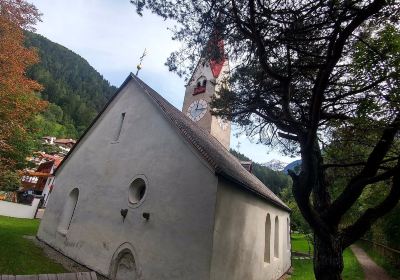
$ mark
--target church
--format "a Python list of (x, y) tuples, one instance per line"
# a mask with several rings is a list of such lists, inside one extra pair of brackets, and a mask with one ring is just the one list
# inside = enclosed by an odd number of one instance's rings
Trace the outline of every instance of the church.
[(136, 76), (131, 73), (57, 169), (52, 196), (48, 203), (37, 237), (66, 256), (110, 279), (127, 280), (141, 279), (152, 280), (170, 279), (179, 280), (277, 280), (291, 267), (290, 221), (290, 209), (271, 191), (252, 174), (229, 152), (231, 126), (230, 121), (211, 115), (209, 106), (212, 97), (224, 83), (229, 72), (228, 60), (215, 61), (201, 58), (187, 86), (182, 111), (178, 110)]

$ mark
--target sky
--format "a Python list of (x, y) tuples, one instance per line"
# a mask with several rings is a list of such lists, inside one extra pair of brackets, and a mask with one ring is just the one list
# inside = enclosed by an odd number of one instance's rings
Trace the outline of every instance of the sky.
[[(182, 108), (185, 89), (185, 80), (170, 72), (164, 64), (169, 54), (180, 48), (180, 43), (171, 39), (172, 33), (166, 28), (173, 27), (174, 23), (170, 21), (166, 21), (145, 11), (143, 18), (137, 15), (134, 8), (128, 0), (27, 0), (36, 6), (42, 14), (42, 21), (37, 24), (37, 32), (51, 40), (64, 46), (78, 54), (85, 59), (107, 80), (113, 85), (119, 87), (131, 71), (136, 73), (136, 66), (145, 48), (147, 52), (139, 77), (159, 93), (178, 109)], [(231, 140), (231, 148), (238, 150), (256, 162), (263, 163), (275, 159), (288, 163), (296, 159), (283, 156), (276, 151), (272, 150), (264, 145), (251, 141), (244, 135), (237, 135), (237, 129), (233, 129)]]

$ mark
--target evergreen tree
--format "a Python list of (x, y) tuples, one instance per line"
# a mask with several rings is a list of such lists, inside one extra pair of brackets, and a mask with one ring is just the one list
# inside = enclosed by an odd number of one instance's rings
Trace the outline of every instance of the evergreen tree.
[(31, 32), (26, 32), (25, 46), (36, 48), (39, 54), (40, 62), (29, 69), (28, 73), (29, 77), (40, 82), (44, 86), (40, 96), (45, 100), (49, 101), (51, 105), (32, 125), (36, 128), (36, 137), (50, 135), (58, 137), (77, 138), (81, 135), (116, 90), (115, 86), (112, 86), (92, 67), (81, 57), (70, 50), (58, 44), (54, 43), (42, 36)]
[[(253, 161), (253, 166), (252, 173), (265, 185), (277, 195), (284, 189), (291, 185), (291, 181), (290, 177), (279, 171), (275, 171), (260, 164)], [(237, 158), (242, 161), (252, 161), (248, 157), (236, 151), (231, 149), (230, 152)]]
[[(265, 144), (278, 146), (286, 153), (300, 153), (302, 162), (300, 174), (289, 172), (293, 182), (293, 194), (300, 211), (314, 233), (314, 271), (316, 279), (339, 280), (343, 269), (343, 250), (365, 234), (378, 219), (395, 207), (400, 197), (400, 155), (394, 144), (400, 129), (399, 72), (395, 65), (399, 55), (389, 47), (394, 45), (376, 34), (388, 28), (397, 32), (400, 7), (399, 1), (373, 0), (333, 1), (260, 1), (250, 0), (194, 1), (145, 0), (132, 2), (140, 15), (145, 8), (165, 18), (173, 19), (180, 24), (174, 31), (174, 38), (185, 43), (181, 50), (172, 54), (167, 62), (170, 69), (180, 74), (191, 72), (199, 55), (205, 50), (212, 59), (218, 60), (218, 42), (224, 41), (226, 53), (235, 66), (232, 70), (229, 88), (222, 89), (212, 103), (214, 114), (228, 118), (247, 128), (249, 132), (260, 136)], [(328, 180), (323, 149), (332, 130), (354, 123), (366, 123), (361, 127), (353, 126), (352, 130), (373, 129), (378, 137), (373, 141), (359, 170), (347, 182), (340, 193), (332, 194), (332, 182)], [(357, 220), (342, 229), (341, 222), (346, 214), (369, 185), (384, 180), (390, 180), (390, 189), (384, 199), (362, 213)], [(328, 168), (344, 168), (355, 163), (349, 158)], [(391, 157), (391, 165), (387, 165), (387, 157)], [(188, 61), (192, 67), (187, 69)]]

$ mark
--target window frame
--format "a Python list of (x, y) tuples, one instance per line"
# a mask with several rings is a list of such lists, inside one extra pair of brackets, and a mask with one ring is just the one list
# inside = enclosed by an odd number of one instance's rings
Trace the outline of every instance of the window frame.
[[(145, 175), (141, 174), (139, 174), (131, 179), (130, 182), (128, 189), (128, 196), (127, 194), (128, 206), (131, 208), (136, 208), (142, 205), (143, 203), (146, 199), (148, 192), (149, 188), (149, 184), (147, 179)], [(136, 180), (140, 180), (144, 182), (144, 186), (145, 188), (143, 196), (136, 202), (132, 202), (130, 199), (130, 194), (132, 185)]]

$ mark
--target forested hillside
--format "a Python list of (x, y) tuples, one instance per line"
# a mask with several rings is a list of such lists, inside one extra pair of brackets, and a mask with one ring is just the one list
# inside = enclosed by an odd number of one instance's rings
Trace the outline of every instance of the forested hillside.
[(42, 98), (50, 102), (47, 110), (38, 116), (34, 124), (38, 132), (38, 136), (49, 135), (63, 137), (78, 138), (117, 89), (111, 85), (84, 59), (70, 50), (39, 35), (29, 32), (25, 32), (25, 43), (27, 47), (33, 47), (37, 49), (40, 58), (40, 62), (29, 69), (28, 74), (30, 78), (39, 82), (45, 88), (41, 93)]
[[(253, 167), (252, 171), (255, 176), (261, 181), (271, 190), (276, 194), (280, 194), (281, 190), (291, 185), (291, 179), (286, 175), (282, 172), (278, 171), (274, 171), (253, 161)], [(251, 159), (240, 153), (236, 151), (231, 149), (230, 151), (234, 156), (240, 160), (245, 161), (250, 161)]]

